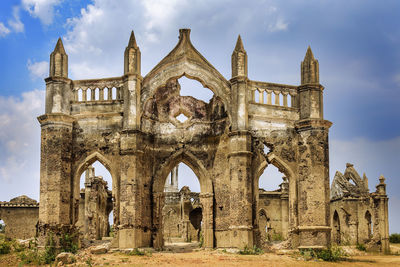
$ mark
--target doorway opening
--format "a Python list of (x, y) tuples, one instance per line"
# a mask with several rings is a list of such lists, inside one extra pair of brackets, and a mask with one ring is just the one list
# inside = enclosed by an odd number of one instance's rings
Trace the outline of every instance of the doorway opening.
[(86, 240), (107, 240), (112, 238), (114, 234), (113, 227), (114, 220), (113, 215), (113, 206), (112, 177), (108, 170), (99, 161), (95, 161), (92, 165), (88, 166), (83, 172), (80, 177), (80, 190), (78, 214), (78, 220), (76, 224), (78, 228), (81, 237)]
[(163, 222), (163, 231), (164, 243), (168, 245), (180, 243), (193, 243), (197, 246), (202, 236), (202, 206), (200, 202), (200, 184), (198, 178), (191, 168), (183, 163), (178, 163), (171, 171), (166, 180), (164, 188), (165, 202), (162, 212)]

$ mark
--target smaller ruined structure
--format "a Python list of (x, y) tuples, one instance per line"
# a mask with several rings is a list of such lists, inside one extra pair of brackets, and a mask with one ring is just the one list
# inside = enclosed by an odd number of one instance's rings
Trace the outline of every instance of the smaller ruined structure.
[(99, 240), (109, 235), (110, 230), (109, 219), (109, 215), (113, 208), (112, 194), (108, 187), (107, 182), (100, 176), (95, 176), (95, 168), (91, 166), (86, 170), (85, 177), (85, 188), (82, 188), (80, 192), (79, 213), (79, 219), (77, 223), (81, 239), (94, 240)]
[(37, 201), (30, 198), (24, 195), (11, 199), (9, 202), (4, 201), (0, 201), (0, 219), (4, 221), (5, 225), (5, 233), (6, 237), (10, 238), (25, 239), (33, 237), (36, 235), (36, 225), (38, 221), (39, 211), (39, 204)]
[(351, 245), (362, 244), (366, 244), (369, 249), (378, 250), (385, 252), (389, 252), (388, 199), (386, 193), (386, 189), (385, 178), (381, 175), (379, 178), (379, 183), (376, 187), (376, 191), (372, 193), (369, 192), (368, 183), (368, 179), (364, 173), (362, 179), (351, 163), (347, 163), (345, 173), (343, 174), (337, 170), (331, 186), (331, 203), (330, 207), (331, 211), (332, 241), (338, 244)]
[(267, 191), (259, 187), (259, 206), (258, 215), (259, 241), (260, 245), (264, 245), (266, 242), (273, 241), (279, 241), (288, 239), (289, 215), (289, 194), (289, 184), (287, 178), (283, 176), (283, 182), (279, 185), (279, 189), (272, 191)]
[(167, 179), (164, 190), (165, 192), (165, 204), (162, 211), (163, 213), (164, 241), (169, 243), (178, 242), (183, 242), (200, 241), (202, 220), (202, 206), (200, 202), (199, 193), (191, 192), (188, 186), (182, 187), (180, 191), (178, 188), (178, 165), (171, 170), (170, 179)]

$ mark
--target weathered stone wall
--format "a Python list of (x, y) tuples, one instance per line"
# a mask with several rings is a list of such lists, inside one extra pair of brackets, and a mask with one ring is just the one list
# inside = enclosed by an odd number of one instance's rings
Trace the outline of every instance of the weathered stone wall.
[(12, 199), (8, 202), (0, 202), (0, 219), (4, 221), (5, 225), (5, 234), (7, 238), (25, 239), (32, 238), (36, 236), (36, 225), (38, 221), (39, 211), (39, 205), (36, 201), (25, 196), (22, 196)]

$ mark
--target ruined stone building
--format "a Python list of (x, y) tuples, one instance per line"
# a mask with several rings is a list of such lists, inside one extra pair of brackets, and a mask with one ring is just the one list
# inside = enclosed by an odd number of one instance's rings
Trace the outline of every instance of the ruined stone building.
[(389, 250), (388, 199), (386, 191), (385, 177), (379, 176), (379, 183), (376, 187), (376, 192), (370, 193), (368, 186), (368, 180), (365, 174), (362, 179), (352, 165), (348, 163), (344, 174), (337, 171), (334, 177), (331, 188), (331, 204), (330, 208), (331, 212), (332, 237), (332, 241), (338, 244), (350, 245), (363, 244), (367, 244), (369, 249), (387, 251)]
[(76, 224), (82, 239), (95, 240), (99, 240), (105, 237), (109, 236), (110, 229), (109, 220), (109, 216), (113, 208), (112, 194), (110, 190), (108, 190), (107, 182), (103, 180), (101, 176), (95, 176), (95, 169), (91, 166), (86, 170), (84, 187), (80, 191), (80, 197), (79, 208), (77, 211), (78, 221)]
[[(189, 166), (197, 176), (200, 184), (200, 193), (196, 196), (187, 191), (179, 191), (180, 205), (175, 212), (187, 205), (194, 210), (201, 208), (201, 230), (206, 248), (240, 248), (261, 244), (270, 227), (287, 239), (293, 248), (323, 248), (331, 243), (331, 222), (328, 133), (331, 123), (323, 117), (323, 88), (319, 79), (319, 64), (309, 47), (301, 64), (301, 85), (288, 85), (250, 80), (248, 73), (247, 54), (239, 35), (231, 57), (232, 75), (227, 80), (199, 53), (191, 42), (189, 29), (180, 29), (177, 46), (148, 73), (141, 76), (141, 53), (133, 32), (124, 53), (124, 71), (123, 76), (88, 80), (71, 80), (68, 76), (68, 57), (60, 38), (50, 57), (50, 74), (46, 81), (46, 113), (38, 117), (41, 127), (41, 180), (38, 231), (41, 242), (51, 233), (77, 232), (80, 219), (81, 193), (79, 186), (81, 174), (96, 161), (102, 163), (112, 175), (112, 193), (115, 235), (113, 244), (120, 248), (152, 247), (163, 248), (166, 237), (175, 235), (173, 228), (166, 231), (163, 224), (169, 224), (167, 208), (178, 195), (176, 191), (164, 191), (167, 177), (173, 168), (182, 162)], [(280, 192), (264, 192), (259, 190), (258, 179), (268, 165), (275, 165), (287, 179)], [(179, 79), (183, 76), (197, 81), (207, 90), (211, 90), (214, 95), (208, 103), (189, 96), (181, 96)], [(177, 223), (183, 227), (189, 226), (190, 215), (185, 212), (179, 217), (188, 224)], [(176, 118), (183, 114), (187, 119), (183, 122)], [(264, 154), (265, 145), (270, 151)]]
[(9, 202), (4, 201), (0, 201), (0, 220), (3, 220), (5, 225), (5, 233), (6, 237), (10, 238), (27, 239), (36, 236), (36, 226), (38, 221), (39, 209), (39, 203), (36, 201), (24, 195), (11, 199)]

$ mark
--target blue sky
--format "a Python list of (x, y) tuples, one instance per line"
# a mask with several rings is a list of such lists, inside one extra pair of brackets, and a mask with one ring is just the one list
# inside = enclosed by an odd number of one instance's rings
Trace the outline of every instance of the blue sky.
[(325, 118), (333, 122), (330, 134), (330, 173), (332, 179), (336, 170), (344, 171), (346, 162), (352, 162), (361, 175), (364, 171), (370, 180), (370, 190), (375, 190), (379, 175), (383, 174), (387, 179), (390, 202), (390, 232), (400, 232), (400, 216), (397, 212), (400, 208), (400, 114), (400, 0), (373, 1), (367, 0), (333, 1), (300, 0), (284, 1), (262, 0), (257, 1), (163, 0), (132, 1), (96, 0), (92, 1), (64, 0), (9, 0), (0, 2), (0, 126), (0, 200), (8, 200), (16, 195), (25, 194), (37, 199), (39, 194), (39, 161), (40, 129), (36, 117), (44, 112), (44, 79), (48, 74), (48, 59), (58, 37), (62, 38), (69, 57), (69, 76), (73, 79), (119, 76), (123, 73), (123, 54), (131, 30), (135, 31), (136, 38), (142, 53), (142, 72), (143, 76), (165, 56), (176, 44), (179, 28), (192, 28), (192, 41), (197, 48), (226, 78), (230, 78), (230, 58), (238, 34), (241, 34), (248, 57), (249, 79), (291, 84), (300, 84), (300, 63), (309, 44), (320, 64), (320, 80), (324, 87)]

